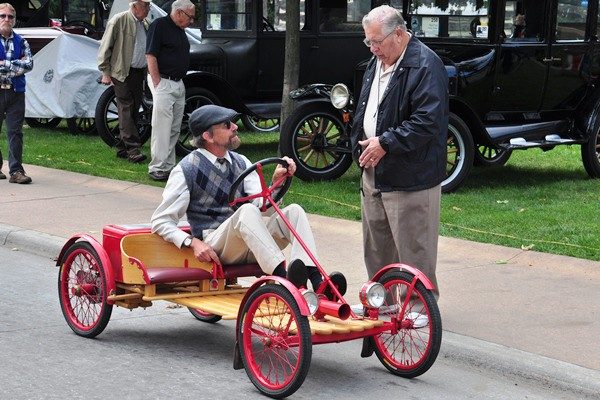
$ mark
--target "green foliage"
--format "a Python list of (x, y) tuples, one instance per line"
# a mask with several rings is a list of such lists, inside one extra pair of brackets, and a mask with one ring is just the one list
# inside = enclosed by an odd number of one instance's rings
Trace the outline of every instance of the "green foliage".
[[(441, 235), (594, 260), (600, 260), (600, 180), (589, 179), (582, 166), (579, 146), (559, 146), (552, 151), (544, 152), (538, 149), (515, 151), (506, 166), (495, 168), (475, 167), (464, 185), (456, 193), (442, 195)], [(159, 186), (165, 186), (148, 178), (146, 162), (138, 165), (116, 158), (114, 149), (110, 149), (96, 136), (73, 136), (62, 126), (54, 130), (25, 128), (24, 149), (24, 162), (54, 168)], [(343, 177), (333, 182), (304, 182), (295, 178), (285, 201), (301, 203), (307, 212), (352, 220), (360, 221), (360, 170), (354, 165)], [(254, 161), (277, 155), (278, 133), (262, 134), (242, 132), (240, 151)], [(2, 150), (6, 156), (5, 132), (0, 142)], [(143, 152), (149, 156), (149, 145), (145, 144)]]

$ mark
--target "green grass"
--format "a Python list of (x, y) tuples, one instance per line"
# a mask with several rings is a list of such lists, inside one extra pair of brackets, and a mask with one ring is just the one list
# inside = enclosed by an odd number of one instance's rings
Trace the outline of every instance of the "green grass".
[[(579, 146), (560, 146), (546, 153), (538, 149), (514, 152), (506, 166), (497, 168), (474, 168), (465, 185), (455, 193), (442, 195), (441, 235), (519, 248), (530, 248), (534, 250), (600, 261), (600, 180), (589, 179), (582, 166)], [(24, 162), (31, 164), (159, 186), (165, 186), (147, 177), (147, 164), (135, 165), (115, 157), (114, 149), (110, 149), (96, 136), (73, 136), (62, 126), (54, 130), (25, 128)], [(353, 166), (344, 176), (336, 181), (309, 183), (295, 179), (285, 201), (301, 203), (309, 213), (360, 221), (359, 170)], [(258, 134), (242, 132), (240, 151), (254, 161), (276, 155), (278, 134)], [(4, 132), (1, 147), (6, 158), (6, 141)], [(142, 150), (149, 155), (147, 143)]]

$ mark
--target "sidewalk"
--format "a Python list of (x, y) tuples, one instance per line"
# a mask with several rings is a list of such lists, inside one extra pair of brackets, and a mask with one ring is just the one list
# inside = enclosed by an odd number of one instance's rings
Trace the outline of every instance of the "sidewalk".
[[(479, 365), (497, 364), (504, 359), (507, 366), (516, 362), (526, 363), (528, 372), (536, 376), (548, 374), (548, 369), (555, 368), (557, 373), (550, 380), (558, 377), (579, 379), (584, 386), (600, 392), (600, 270), (600, 263), (568, 257), (440, 237), (438, 274), (441, 296), (439, 301), (444, 331), (444, 349), (458, 357), (471, 358)], [(0, 181), (0, 244), (19, 250), (34, 252), (54, 259), (67, 238), (76, 233), (87, 233), (99, 239), (104, 224), (146, 223), (161, 199), (161, 188), (27, 165), (27, 173), (34, 179), (31, 185), (9, 184), (7, 180)], [(347, 300), (357, 302), (359, 289), (366, 278), (362, 260), (360, 223), (310, 215), (322, 264), (329, 271), (339, 270), (345, 274), (349, 283)]]

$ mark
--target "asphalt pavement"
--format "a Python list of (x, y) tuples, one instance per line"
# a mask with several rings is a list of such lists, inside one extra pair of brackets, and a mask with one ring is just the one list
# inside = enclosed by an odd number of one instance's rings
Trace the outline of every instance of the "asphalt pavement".
[[(440, 237), (437, 274), (441, 295), (439, 301), (444, 331), (443, 346), (448, 354), (482, 368), (489, 368), (541, 381), (564, 390), (579, 392), (587, 397), (600, 396), (600, 266), (599, 262), (444, 237)], [(0, 244), (16, 251), (30, 252), (48, 257), (48, 268), (55, 266), (53, 261), (68, 238), (77, 233), (87, 233), (101, 240), (102, 227), (107, 224), (130, 224), (147, 223), (161, 198), (162, 188), (34, 166), (26, 165), (27, 173), (34, 179), (31, 185), (10, 184), (7, 180), (0, 180)], [(362, 259), (360, 222), (342, 220), (310, 214), (310, 221), (316, 238), (320, 261), (327, 271), (342, 271), (348, 280), (347, 300), (357, 302), (359, 288), (367, 278)]]

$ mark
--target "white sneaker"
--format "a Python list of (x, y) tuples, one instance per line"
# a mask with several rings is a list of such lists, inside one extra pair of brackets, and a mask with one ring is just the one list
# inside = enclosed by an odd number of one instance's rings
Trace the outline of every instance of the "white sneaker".
[(427, 326), (429, 322), (429, 320), (427, 316), (418, 312), (411, 312), (406, 315), (406, 319), (412, 320), (413, 324), (413, 328), (417, 329), (422, 328)]

